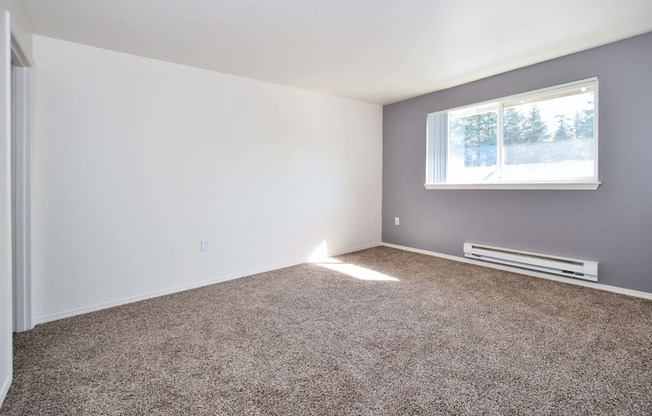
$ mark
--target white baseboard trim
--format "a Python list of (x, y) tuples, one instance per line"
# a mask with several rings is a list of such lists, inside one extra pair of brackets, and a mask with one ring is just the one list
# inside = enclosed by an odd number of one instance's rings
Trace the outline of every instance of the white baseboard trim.
[[(119, 299), (112, 301), (100, 303), (83, 307), (41, 316), (36, 318), (34, 324), (40, 324), (58, 320), (122, 305), (158, 297), (227, 281), (239, 278), (302, 264), (308, 261), (304, 260), (297, 261), (274, 265), (231, 274), (215, 278), (172, 287), (165, 289)], [(378, 246), (382, 243), (380, 242), (339, 251), (336, 253), (328, 253), (332, 256), (336, 256)]]
[(1, 387), (0, 388), (0, 406), (3, 404), (12, 382), (12, 375), (10, 374), (3, 382)]
[(415, 248), (383, 242), (382, 246), (403, 250), (446, 259), (454, 261), (466, 263), (515, 273), (535, 277), (542, 278), (559, 282), (587, 287), (616, 293), (645, 299), (652, 300), (652, 293), (644, 292), (591, 282), (555, 276), (543, 273), (525, 270), (513, 267), (484, 262), (463, 257), (456, 256)]
[(353, 248), (340, 251), (333, 253), (329, 254), (333, 257), (334, 257), (363, 250), (380, 246), (384, 243), (378, 242), (375, 243), (368, 244), (361, 246), (360, 246)]

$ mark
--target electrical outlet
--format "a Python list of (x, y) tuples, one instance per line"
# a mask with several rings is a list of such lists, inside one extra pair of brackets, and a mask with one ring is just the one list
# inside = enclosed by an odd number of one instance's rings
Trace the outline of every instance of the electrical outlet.
[(395, 224), (396, 226), (400, 225), (400, 221), (399, 217), (395, 217)]
[(204, 252), (209, 251), (210, 247), (210, 243), (209, 240), (201, 240), (201, 252)]

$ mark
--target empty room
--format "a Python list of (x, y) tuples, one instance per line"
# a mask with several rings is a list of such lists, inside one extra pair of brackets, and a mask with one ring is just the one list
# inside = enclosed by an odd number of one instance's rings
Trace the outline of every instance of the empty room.
[(418, 0), (396, 1), (214, 0), (0, 0), (0, 415), (652, 415), (652, 124), (652, 3), (648, 0)]

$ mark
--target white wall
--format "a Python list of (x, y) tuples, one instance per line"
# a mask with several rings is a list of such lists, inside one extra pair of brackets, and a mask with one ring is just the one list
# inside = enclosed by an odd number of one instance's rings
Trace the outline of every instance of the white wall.
[[(51, 39), (35, 35), (35, 121), (33, 173), (33, 280), (36, 321), (41, 322), (212, 280), (223, 280), (251, 272), (305, 261), (324, 240), (332, 254), (380, 242), (381, 189), (382, 107), (374, 105)], [(200, 239), (210, 239), (212, 251), (200, 253)]]

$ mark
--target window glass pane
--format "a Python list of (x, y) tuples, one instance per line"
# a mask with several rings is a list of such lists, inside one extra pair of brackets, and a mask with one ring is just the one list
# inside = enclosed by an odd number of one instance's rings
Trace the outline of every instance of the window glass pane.
[(492, 105), (465, 109), (458, 111), (449, 112), (448, 152), (448, 159), (446, 180), (450, 183), (480, 182), (488, 180), (496, 180), (497, 164), (497, 104)]
[(427, 184), (490, 184), (493, 188), (502, 182), (522, 184), (532, 182), (532, 190), (543, 184), (558, 185), (597, 185), (597, 131), (593, 131), (596, 124), (597, 78), (594, 78), (522, 94), (428, 115), (428, 131)]
[(594, 106), (594, 92), (592, 86), (586, 86), (504, 104), (503, 120), (504, 154), (504, 163), (501, 179), (507, 181), (563, 180), (571, 178), (590, 178), (594, 176), (594, 134), (593, 130)]

